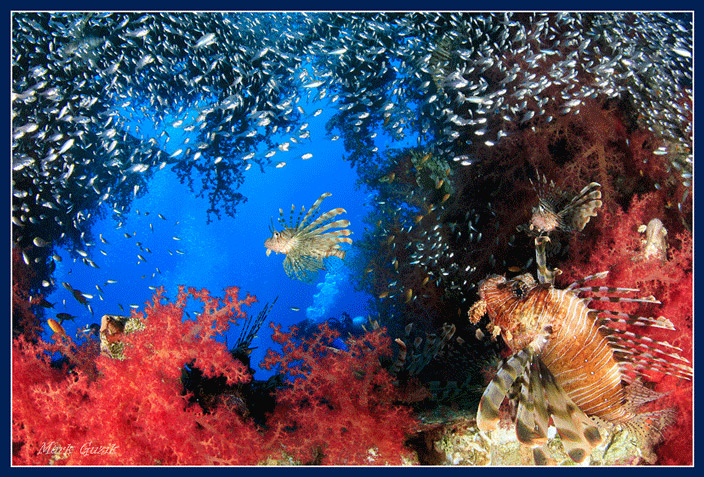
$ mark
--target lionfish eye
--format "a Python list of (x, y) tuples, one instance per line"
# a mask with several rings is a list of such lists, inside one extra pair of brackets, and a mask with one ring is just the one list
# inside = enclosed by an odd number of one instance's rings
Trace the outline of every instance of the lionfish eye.
[(512, 291), (514, 295), (518, 298), (523, 298), (525, 294), (526, 288), (524, 283), (520, 282), (516, 282), (512, 284)]

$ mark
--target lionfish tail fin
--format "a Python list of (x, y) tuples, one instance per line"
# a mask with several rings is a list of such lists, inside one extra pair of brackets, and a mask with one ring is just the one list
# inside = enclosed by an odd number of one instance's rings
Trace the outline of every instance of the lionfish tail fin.
[(620, 425), (621, 427), (628, 431), (630, 435), (636, 439), (640, 448), (651, 448), (659, 443), (663, 440), (662, 431), (667, 427), (676, 422), (677, 412), (674, 408), (666, 408), (659, 410), (637, 414), (632, 419)]

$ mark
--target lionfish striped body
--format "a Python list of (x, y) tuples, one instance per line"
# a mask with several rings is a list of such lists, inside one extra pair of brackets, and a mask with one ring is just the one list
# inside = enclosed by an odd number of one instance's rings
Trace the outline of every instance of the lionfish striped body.
[[(547, 442), (547, 427), (551, 416), (568, 454), (576, 462), (582, 462), (602, 440), (598, 428), (617, 425), (634, 433), (638, 439), (650, 440), (674, 418), (671, 409), (638, 414), (637, 407), (662, 395), (640, 385), (644, 370), (651, 369), (689, 379), (692, 372), (687, 361), (673, 353), (680, 349), (626, 330), (624, 325), (636, 325), (675, 329), (668, 320), (636, 316), (612, 310), (588, 308), (591, 301), (660, 303), (653, 298), (637, 298), (622, 296), (638, 289), (599, 287), (581, 287), (587, 280), (606, 277), (606, 272), (582, 279), (563, 290), (554, 288), (551, 283), (537, 283), (529, 273), (508, 280), (502, 276), (491, 276), (480, 284), (480, 302), (474, 306), (469, 318), (476, 323), (483, 313), (487, 313), (494, 327), (495, 335), (500, 334), (515, 354), (504, 363), (482, 396), (477, 417), (477, 425), (482, 430), (492, 430), (498, 425), (500, 404), (511, 390), (518, 394), (518, 407), (516, 417), (516, 431), (519, 442), (534, 448), (535, 462), (544, 463), (546, 459), (542, 446)], [(596, 295), (585, 298), (580, 297), (581, 292), (591, 292)]]
[(265, 241), (266, 252), (267, 256), (272, 252), (287, 254), (283, 263), (285, 271), (290, 278), (300, 280), (304, 282), (312, 282), (315, 278), (318, 271), (326, 269), (326, 259), (330, 257), (337, 257), (344, 260), (345, 251), (340, 248), (340, 243), (352, 243), (352, 239), (348, 237), (352, 232), (344, 227), (351, 225), (347, 219), (333, 220), (338, 215), (347, 212), (341, 208), (333, 209), (314, 220), (314, 215), (323, 200), (333, 194), (325, 193), (320, 196), (302, 219), (305, 208), (302, 207), (295, 225), (293, 219), (295, 207), (291, 206), (291, 216), (287, 224), (283, 217), (283, 210), (280, 209), (279, 223), (285, 227), (281, 232), (274, 230), (273, 222), (271, 228), (272, 236)]

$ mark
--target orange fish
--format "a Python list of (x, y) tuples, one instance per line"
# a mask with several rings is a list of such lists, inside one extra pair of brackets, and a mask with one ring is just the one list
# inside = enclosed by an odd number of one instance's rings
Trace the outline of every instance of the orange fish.
[(49, 318), (47, 322), (50, 328), (56, 333), (62, 336), (63, 337), (67, 337), (66, 333), (64, 329), (56, 320)]

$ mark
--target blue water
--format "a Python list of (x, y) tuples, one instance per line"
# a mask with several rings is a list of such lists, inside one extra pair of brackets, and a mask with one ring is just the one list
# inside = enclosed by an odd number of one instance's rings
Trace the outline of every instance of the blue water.
[[(108, 217), (98, 221), (92, 229), (96, 241), (85, 250), (100, 269), (89, 267), (79, 259), (72, 259), (66, 250), (55, 251), (62, 257), (53, 276), (58, 287), (47, 299), (56, 305), (48, 314), (63, 312), (76, 316), (75, 321), (62, 323), (68, 334), (74, 336), (79, 328), (91, 323), (99, 323), (103, 314), (129, 315), (132, 310), (142, 311), (157, 287), (164, 287), (168, 299), (175, 299), (179, 285), (208, 289), (213, 296), (222, 296), (224, 287), (239, 286), (241, 299), (248, 292), (259, 299), (247, 312), (255, 316), (266, 303), (279, 298), (252, 344), (256, 348), (251, 356), (256, 379), (265, 379), (269, 374), (257, 365), (271, 346), (269, 322), (281, 323), (285, 328), (306, 319), (320, 321), (346, 313), (352, 318), (369, 316), (368, 295), (354, 291), (350, 277), (351, 270), (344, 264), (333, 271), (320, 273), (316, 283), (308, 284), (289, 278), (283, 270), (283, 254), (265, 255), (264, 241), (270, 236), (269, 227), (272, 216), (278, 229), (279, 208), (283, 209), (287, 220), (291, 205), (309, 207), (323, 192), (334, 194), (322, 203), (321, 212), (337, 207), (346, 209), (353, 239), (362, 237), (364, 229), (363, 219), (369, 211), (370, 196), (366, 188), (357, 184), (357, 176), (350, 163), (343, 160), (344, 148), (341, 140), (333, 141), (326, 135), (324, 126), (335, 110), (326, 101), (308, 102), (304, 98), (300, 105), (309, 113), (323, 107), (323, 114), (308, 118), (311, 137), (291, 146), (288, 152), (278, 151), (263, 174), (256, 163), (245, 173), (245, 181), (239, 190), (248, 200), (238, 206), (235, 218), (222, 214), (222, 219), (207, 223), (208, 200), (196, 197), (168, 166), (156, 172), (148, 184), (147, 193), (134, 199), (130, 210), (119, 217), (113, 217), (109, 205), (104, 205)], [(62, 281), (92, 297), (89, 301), (93, 310), (93, 315), (62, 286)], [(162, 146), (167, 155), (184, 146), (185, 136), (170, 128), (171, 142)], [(159, 136), (160, 128), (143, 120), (138, 124), (144, 140)], [(392, 140), (379, 131), (376, 144), (381, 150), (390, 146)], [(236, 342), (240, 329), (235, 325), (226, 335), (230, 347)], [(407, 147), (415, 142), (415, 138), (408, 138), (402, 143), (394, 143), (393, 147)], [(133, 110), (123, 109), (125, 115), (132, 113), (136, 124), (139, 119)], [(309, 160), (300, 159), (306, 152), (314, 155)], [(195, 303), (186, 310), (199, 311)], [(274, 167), (281, 161), (287, 162), (284, 167)], [(46, 325), (46, 339), (52, 333)], [(347, 258), (354, 254), (353, 244)], [(107, 244), (98, 239), (101, 233)]]

